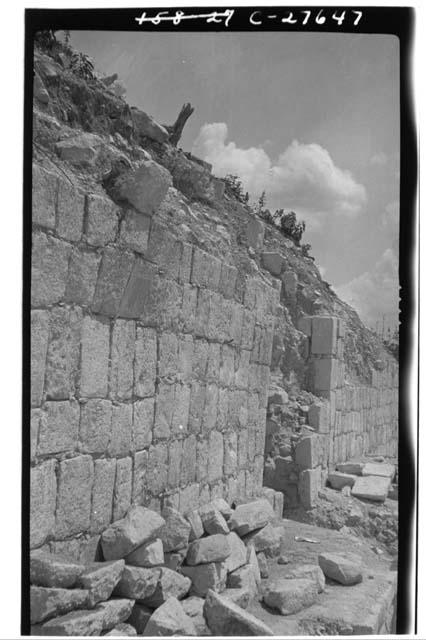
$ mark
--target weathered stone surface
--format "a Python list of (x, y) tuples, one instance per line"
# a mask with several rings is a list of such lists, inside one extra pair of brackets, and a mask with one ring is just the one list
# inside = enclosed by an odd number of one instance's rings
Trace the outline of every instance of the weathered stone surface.
[(145, 605), (155, 608), (163, 604), (168, 598), (173, 597), (181, 600), (188, 592), (191, 585), (191, 580), (187, 577), (166, 567), (162, 567), (159, 571), (158, 581), (155, 589), (153, 593), (147, 597), (143, 599)]
[(215, 534), (210, 536), (193, 541), (188, 547), (187, 560), (187, 565), (195, 565), (214, 562), (219, 562), (225, 560), (231, 554), (231, 549), (228, 536), (221, 534)]
[(142, 567), (151, 567), (164, 564), (164, 560), (163, 541), (159, 538), (140, 546), (128, 555), (125, 559), (126, 564)]
[(204, 614), (208, 625), (213, 634), (219, 636), (223, 635), (228, 636), (271, 636), (275, 634), (262, 622), (228, 599), (222, 597), (210, 590), (207, 594), (204, 609)]
[(57, 192), (57, 176), (53, 173), (42, 168), (39, 165), (33, 164), (32, 183), (32, 216), (33, 224), (37, 224), (48, 228), (53, 229), (55, 225), (55, 216)]
[(169, 135), (166, 129), (155, 121), (152, 117), (136, 107), (132, 107), (131, 111), (135, 136), (147, 137), (156, 141), (162, 144), (168, 140)]
[(112, 637), (135, 637), (137, 634), (135, 627), (129, 624), (125, 623), (119, 623), (112, 629), (106, 633), (102, 634), (105, 636)]
[(224, 562), (201, 564), (194, 566), (182, 566), (181, 571), (184, 575), (190, 578), (192, 582), (190, 592), (191, 595), (195, 595), (201, 597), (205, 597), (209, 589), (219, 592), (223, 591), (226, 586), (227, 571)]
[(76, 448), (80, 414), (80, 409), (79, 404), (75, 401), (60, 401), (58, 402), (46, 402), (44, 406), (45, 410), (42, 414), (40, 422), (37, 452), (38, 455), (41, 455), (73, 451)]
[(118, 560), (107, 562), (97, 562), (89, 564), (84, 571), (78, 578), (77, 586), (89, 591), (87, 601), (88, 606), (93, 606), (99, 602), (109, 600), (114, 588), (119, 581), (122, 575), (124, 567), (124, 560)]
[(31, 406), (40, 406), (42, 400), (44, 385), (46, 358), (48, 345), (49, 325), (49, 315), (47, 311), (33, 310), (31, 313), (31, 363), (30, 367), (31, 373)]
[(251, 564), (245, 564), (245, 565), (228, 574), (227, 586), (231, 588), (244, 589), (248, 591), (254, 597), (258, 590), (257, 582), (254, 569)]
[(201, 510), (200, 514), (205, 532), (212, 535), (213, 534), (220, 533), (225, 534), (229, 533), (229, 529), (227, 524), (223, 516), (217, 509), (212, 508), (208, 510)]
[(107, 451), (112, 456), (119, 456), (129, 454), (132, 447), (132, 433), (133, 411), (132, 405), (127, 403), (123, 404), (114, 404), (112, 408), (111, 431), (110, 439)]
[(58, 236), (67, 240), (77, 242), (81, 240), (83, 229), (83, 222), (85, 207), (85, 197), (77, 188), (66, 180), (60, 177), (58, 181), (58, 191), (57, 210), (56, 229)]
[(275, 527), (269, 524), (259, 530), (250, 533), (242, 539), (247, 546), (253, 546), (256, 552), (263, 552), (267, 557), (271, 557), (279, 555), (282, 540), (284, 535), (284, 531), (282, 527)]
[(300, 472), (298, 486), (299, 497), (302, 504), (306, 509), (312, 509), (318, 501), (318, 493), (322, 486), (322, 471), (321, 467), (317, 467), (314, 469), (306, 469)]
[(367, 476), (363, 477), (358, 477), (355, 482), (350, 493), (355, 497), (380, 502), (384, 502), (386, 498), (391, 485), (391, 480), (389, 477), (375, 476)]
[(366, 463), (362, 470), (362, 476), (376, 476), (388, 478), (393, 479), (395, 472), (395, 466), (391, 464), (379, 463)]
[(254, 546), (250, 545), (246, 549), (246, 554), (247, 564), (251, 566), (256, 582), (258, 588), (261, 583), (261, 573), (258, 558)]
[(74, 136), (56, 143), (56, 150), (61, 159), (76, 165), (91, 165), (95, 162), (98, 152), (98, 147), (102, 144), (102, 140), (99, 136), (86, 132)]
[(81, 369), (80, 392), (83, 397), (106, 397), (108, 390), (108, 375), (109, 359), (110, 337), (110, 329), (109, 322), (105, 320), (96, 319), (89, 316), (84, 316), (82, 328)]
[(170, 552), (164, 554), (164, 564), (166, 567), (175, 571), (179, 569), (184, 561), (186, 556), (187, 548), (178, 551)]
[(150, 226), (150, 217), (131, 210), (127, 210), (121, 223), (120, 234), (120, 243), (132, 250), (143, 254), (147, 251)]
[(65, 300), (68, 302), (78, 304), (89, 307), (92, 303), (95, 291), (98, 271), (101, 258), (97, 253), (74, 247), (71, 256), (65, 294)]
[(226, 559), (224, 563), (229, 573), (240, 567), (246, 563), (247, 555), (247, 550), (245, 545), (243, 542), (235, 532), (231, 532), (227, 537), (230, 548), (230, 555)]
[(197, 634), (194, 624), (190, 617), (185, 613), (179, 601), (174, 597), (169, 597), (152, 615), (149, 620), (142, 635), (145, 636), (196, 636)]
[(330, 578), (344, 585), (352, 585), (361, 582), (363, 578), (361, 567), (357, 564), (340, 553), (321, 553), (318, 557), (318, 563), (326, 577)]
[(33, 235), (32, 258), (31, 281), (31, 295), (32, 305), (36, 307), (47, 306), (59, 302), (64, 296), (67, 278), (69, 257), (72, 249), (72, 246), (66, 242), (41, 233), (36, 233)]
[(313, 428), (320, 433), (328, 433), (330, 430), (330, 422), (331, 418), (330, 413), (330, 406), (328, 402), (315, 402), (309, 406), (308, 419), (309, 425)]
[(111, 426), (112, 406), (111, 401), (100, 399), (91, 399), (81, 405), (81, 412), (79, 436), (79, 447), (82, 452), (87, 453), (102, 453), (106, 451), (109, 442), (111, 431)]
[(335, 353), (337, 340), (338, 324), (338, 318), (325, 316), (312, 316), (312, 339), (311, 350), (313, 354), (320, 355), (330, 355)]
[(113, 497), (113, 515), (112, 520), (114, 522), (123, 518), (127, 512), (130, 506), (132, 491), (132, 459), (129, 457), (118, 459), (116, 465), (116, 472)]
[(304, 565), (299, 565), (286, 569), (284, 575), (285, 579), (308, 579), (317, 583), (318, 593), (323, 592), (325, 587), (325, 577), (323, 571), (319, 565), (311, 564), (302, 564)]
[(43, 621), (66, 613), (72, 610), (84, 607), (88, 598), (88, 594), (87, 590), (81, 589), (71, 589), (31, 586), (30, 591), (30, 614), (31, 624), (35, 624)]
[(272, 274), (276, 276), (280, 275), (283, 266), (284, 260), (283, 256), (277, 252), (263, 252), (261, 258), (262, 256), (262, 263), (265, 269), (266, 269)]
[(340, 463), (336, 465), (338, 471), (346, 474), (357, 475), (362, 475), (362, 473), (365, 463), (359, 462), (343, 462), (345, 463)]
[(241, 536), (266, 525), (274, 518), (274, 512), (269, 502), (265, 499), (261, 499), (253, 502), (244, 504), (237, 506), (228, 523), (229, 528), (236, 531), (237, 534)]
[(317, 466), (321, 461), (322, 450), (320, 437), (314, 433), (313, 435), (304, 437), (297, 442), (295, 448), (295, 462), (303, 469), (311, 469)]
[(86, 570), (84, 565), (70, 560), (58, 554), (51, 554), (44, 551), (38, 550), (31, 552), (30, 558), (30, 580), (31, 584), (45, 587), (70, 588), (76, 586), (79, 576)]
[(132, 508), (127, 514), (125, 518), (115, 523), (103, 532), (101, 539), (102, 548), (105, 559), (119, 559), (124, 557), (143, 544), (153, 538), (157, 537), (165, 521), (159, 514), (143, 507), (138, 506)]
[(91, 496), (94, 477), (93, 459), (87, 455), (63, 460), (59, 464), (55, 535), (58, 539), (63, 538), (86, 531), (90, 528), (91, 506)]
[(88, 244), (99, 247), (103, 247), (110, 242), (114, 241), (117, 233), (119, 214), (119, 210), (113, 202), (108, 198), (94, 194), (87, 197), (87, 214), (86, 235)]
[(146, 397), (154, 394), (155, 390), (156, 367), (157, 361), (157, 339), (155, 330), (149, 328), (137, 327), (136, 334), (135, 357), (134, 366), (135, 394), (140, 397)]
[(316, 581), (298, 578), (288, 580), (282, 578), (267, 584), (264, 591), (263, 599), (266, 605), (279, 611), (283, 615), (290, 615), (310, 606), (315, 603), (318, 597), (318, 591)]
[(269, 577), (269, 570), (266, 557), (264, 553), (259, 553), (258, 555), (257, 553), (257, 558), (259, 567), (260, 575), (262, 579), (265, 579)]
[(264, 237), (264, 226), (262, 222), (253, 216), (248, 219), (246, 230), (246, 235), (248, 243), (256, 252), (262, 249)]
[(160, 568), (148, 568), (136, 567), (129, 565), (125, 565), (121, 578), (114, 589), (113, 595), (130, 598), (139, 601), (143, 601), (153, 595), (157, 586), (160, 575)]
[(109, 374), (110, 396), (117, 401), (131, 399), (133, 392), (133, 363), (135, 348), (135, 322), (117, 319), (114, 324), (112, 331), (110, 374)]
[(110, 247), (106, 247), (103, 252), (103, 255), (93, 301), (91, 308), (94, 312), (113, 317), (119, 315), (122, 317), (136, 317), (140, 314), (135, 315), (122, 313), (120, 305), (124, 294), (125, 289), (135, 263), (135, 257), (133, 253), (122, 248)]
[(196, 539), (200, 538), (204, 533), (204, 529), (202, 521), (199, 513), (197, 510), (193, 510), (186, 513), (185, 517), (188, 521), (190, 525), (189, 542), (191, 542)]
[(130, 615), (134, 602), (133, 600), (125, 599), (112, 599), (106, 602), (98, 604), (93, 610), (87, 610), (75, 611), (51, 620), (41, 626), (42, 635), (55, 636), (77, 636), (100, 635), (102, 631), (111, 629), (116, 625), (126, 620)]
[(222, 598), (226, 598), (243, 609), (247, 609), (249, 604), (252, 599), (253, 595), (248, 588), (226, 588), (221, 594)]
[(104, 528), (110, 524), (112, 517), (114, 482), (115, 484), (116, 463), (115, 459), (100, 458), (94, 461), (94, 478), (92, 496), (91, 521), (90, 528), (91, 532), (100, 533)]
[(206, 636), (211, 635), (211, 633), (207, 626), (203, 613), (204, 605), (204, 599), (196, 596), (191, 596), (182, 600), (180, 603), (185, 613), (192, 621), (195, 627), (197, 636)]
[(162, 512), (162, 516), (165, 520), (165, 524), (159, 535), (163, 543), (164, 551), (168, 552), (186, 548), (188, 544), (190, 529), (190, 524), (179, 511), (170, 507), (165, 507)]
[(141, 213), (152, 216), (158, 208), (164, 199), (168, 190), (172, 185), (172, 179), (170, 173), (162, 166), (151, 160), (145, 160), (137, 168), (123, 173), (116, 178), (114, 182), (114, 190), (119, 198), (130, 203)]
[(352, 487), (356, 480), (357, 476), (346, 473), (339, 472), (333, 472), (329, 473), (327, 479), (330, 485), (334, 489), (339, 490), (346, 486)]
[(127, 621), (131, 625), (135, 628), (137, 634), (140, 635), (142, 634), (154, 610), (140, 603), (136, 602), (133, 607), (132, 612), (130, 616)]

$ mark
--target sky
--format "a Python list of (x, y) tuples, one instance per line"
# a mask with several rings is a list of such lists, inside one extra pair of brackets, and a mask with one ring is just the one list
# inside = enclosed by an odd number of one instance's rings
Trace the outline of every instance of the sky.
[(268, 209), (294, 210), (298, 218), (306, 221), (307, 228), (302, 241), (312, 244), (311, 252), (322, 274), (340, 296), (356, 308), (364, 322), (373, 327), (378, 323), (395, 326), (397, 319), (398, 295), (399, 163), (399, 44), (396, 37), (384, 35), (292, 33), (133, 33), (83, 31), (71, 33), (71, 45), (91, 56), (97, 69), (104, 74), (117, 73), (127, 90), (126, 101), (150, 114), (160, 123), (172, 124), (184, 102), (191, 102), (195, 109), (184, 130), (179, 146), (212, 163), (215, 175), (238, 174), (254, 202), (265, 189)]

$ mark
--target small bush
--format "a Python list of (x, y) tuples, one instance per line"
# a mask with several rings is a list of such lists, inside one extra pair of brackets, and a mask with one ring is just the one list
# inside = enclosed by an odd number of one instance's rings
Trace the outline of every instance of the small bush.
[(227, 174), (224, 179), (225, 185), (225, 190), (227, 194), (236, 198), (241, 202), (248, 203), (248, 193), (244, 194), (243, 189), (242, 183), (240, 179), (237, 175), (231, 174)]
[(93, 80), (95, 77), (94, 65), (90, 58), (86, 54), (80, 53), (74, 53), (72, 57), (70, 66), (73, 72), (83, 78), (87, 80)]
[(44, 30), (36, 32), (34, 39), (34, 44), (39, 48), (46, 51), (51, 51), (58, 43), (58, 41), (55, 34), (55, 30)]

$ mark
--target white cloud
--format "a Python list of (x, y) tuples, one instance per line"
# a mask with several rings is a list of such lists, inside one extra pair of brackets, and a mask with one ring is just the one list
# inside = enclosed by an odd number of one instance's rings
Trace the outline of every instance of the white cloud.
[(329, 214), (355, 216), (361, 212), (366, 202), (366, 192), (364, 186), (356, 182), (351, 173), (336, 166), (327, 150), (317, 144), (304, 144), (294, 140), (280, 155), (275, 165), (262, 147), (239, 148), (234, 142), (227, 142), (228, 131), (226, 123), (213, 123), (202, 126), (193, 147), (193, 153), (211, 163), (215, 174), (222, 177), (229, 173), (236, 174), (241, 178), (244, 188), (255, 199), (265, 190), (267, 195), (267, 205), (272, 209), (277, 208), (294, 209), (299, 217), (304, 217), (311, 221), (321, 215)]
[(387, 155), (383, 152), (377, 152), (379, 153), (373, 155), (370, 159), (370, 164), (373, 165), (379, 166), (383, 166), (387, 164), (389, 159)]
[(386, 324), (396, 324), (398, 316), (399, 291), (398, 260), (394, 251), (388, 248), (370, 271), (365, 272), (351, 281), (336, 288), (337, 294), (357, 310), (362, 320), (368, 325), (374, 328), (376, 321), (382, 322), (383, 315), (386, 315)]
[(382, 216), (382, 220), (383, 226), (389, 230), (394, 233), (398, 233), (399, 227), (399, 201), (392, 201), (385, 206), (385, 211)]

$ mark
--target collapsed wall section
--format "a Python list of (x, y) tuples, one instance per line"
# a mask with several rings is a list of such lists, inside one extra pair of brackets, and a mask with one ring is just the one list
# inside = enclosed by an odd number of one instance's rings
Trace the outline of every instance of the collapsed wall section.
[[(195, 246), (181, 241), (155, 219), (155, 208), (146, 206), (147, 216), (130, 205), (119, 207), (104, 193), (89, 193), (57, 174), (35, 164), (33, 172), (33, 227), (31, 304), (31, 548), (49, 544), (52, 551), (68, 550), (79, 543), (92, 558), (100, 533), (112, 522), (123, 517), (131, 504), (142, 504), (158, 510), (167, 502), (185, 511), (219, 496), (231, 502), (258, 494), (262, 486), (266, 409), (275, 315), (281, 292), (257, 277), (247, 277), (229, 264)], [(138, 205), (147, 197), (158, 206), (167, 190), (161, 180), (150, 182), (150, 190), (136, 194)]]

